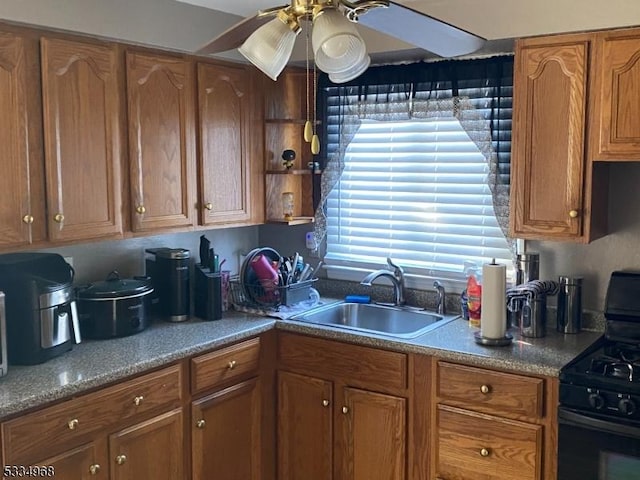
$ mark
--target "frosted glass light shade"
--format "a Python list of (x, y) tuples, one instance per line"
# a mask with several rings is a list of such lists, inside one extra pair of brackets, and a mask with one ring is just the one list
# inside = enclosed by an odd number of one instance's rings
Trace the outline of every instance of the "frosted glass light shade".
[(360, 62), (366, 54), (366, 47), (354, 24), (348, 20), (336, 9), (326, 9), (313, 18), (312, 43), (316, 66), (328, 74), (341, 72)]
[(275, 18), (262, 26), (252, 33), (238, 49), (243, 56), (270, 78), (275, 81), (286, 65), (291, 55), (297, 34), (278, 18)]
[(356, 78), (366, 71), (370, 64), (371, 60), (369, 55), (365, 54), (361, 61), (356, 64), (350, 68), (341, 72), (329, 74), (329, 79), (334, 83), (343, 83), (347, 82)]

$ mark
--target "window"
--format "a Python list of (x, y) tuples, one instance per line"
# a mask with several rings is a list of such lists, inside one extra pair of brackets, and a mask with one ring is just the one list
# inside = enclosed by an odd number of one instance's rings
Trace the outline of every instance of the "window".
[[(325, 259), (330, 277), (360, 281), (368, 271), (385, 266), (387, 256), (405, 268), (408, 286), (427, 287), (434, 278), (444, 280), (451, 286), (463, 286), (469, 268), (478, 267), (494, 258), (512, 270), (512, 253), (494, 212), (494, 198), (486, 180), (490, 170), (489, 163), (459, 119), (451, 114), (379, 121), (376, 116), (362, 118), (344, 153), (344, 171), (326, 200), (326, 230), (327, 248)], [(460, 96), (468, 97), (481, 116), (492, 122), (490, 142), (497, 153), (498, 176), (508, 191), (511, 101), (511, 82), (509, 76), (496, 90), (487, 79), (467, 82), (462, 90), (460, 82), (440, 82), (436, 91), (430, 83), (429, 94), (442, 98), (453, 97), (454, 88)], [(334, 87), (325, 88), (326, 145), (330, 152), (337, 153), (341, 118), (340, 112), (345, 98), (354, 103), (363, 96), (361, 87)], [(501, 98), (494, 98), (498, 89)]]

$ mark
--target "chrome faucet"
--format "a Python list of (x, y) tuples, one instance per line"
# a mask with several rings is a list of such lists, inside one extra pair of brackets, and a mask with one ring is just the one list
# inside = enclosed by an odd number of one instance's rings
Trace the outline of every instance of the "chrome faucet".
[(433, 285), (437, 293), (437, 297), (436, 310), (438, 314), (444, 315), (446, 310), (445, 305), (445, 291), (444, 287), (440, 282), (436, 280)]
[(387, 257), (387, 264), (394, 270), (384, 269), (375, 271), (368, 275), (361, 281), (361, 285), (367, 286), (371, 286), (376, 279), (380, 277), (386, 277), (390, 279), (394, 288), (394, 295), (395, 297), (394, 304), (398, 306), (406, 304), (405, 297), (404, 271), (401, 267), (393, 263), (392, 259)]

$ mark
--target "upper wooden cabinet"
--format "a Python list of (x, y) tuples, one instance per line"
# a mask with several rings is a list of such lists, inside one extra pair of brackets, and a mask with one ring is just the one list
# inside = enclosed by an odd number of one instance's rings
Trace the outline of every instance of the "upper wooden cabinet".
[(196, 216), (195, 119), (193, 91), (193, 62), (177, 57), (131, 51), (126, 54), (130, 171), (132, 218), (132, 231), (143, 232), (195, 225)]
[(549, 239), (568, 239), (586, 242), (603, 234), (606, 222), (606, 172), (595, 172), (585, 153), (587, 129), (587, 93), (590, 52), (592, 37), (587, 34), (521, 40), (517, 42), (515, 62), (511, 200), (511, 236), (522, 238)]
[(2, 197), (0, 204), (0, 247), (17, 247), (41, 240), (45, 237), (46, 220), (45, 216), (44, 197), (40, 87), (37, 40), (10, 33), (2, 32), (0, 36), (0, 110), (3, 114), (0, 120), (0, 150), (2, 170), (0, 177), (0, 190)]
[(122, 235), (122, 223), (121, 176), (122, 146), (122, 90), (120, 86), (121, 65), (117, 46), (45, 38), (41, 39), (44, 128), (49, 240), (77, 240)]
[(638, 79), (640, 75), (640, 29), (629, 29), (627, 30), (601, 32), (595, 35), (593, 87), (591, 98), (593, 109), (592, 115), (594, 126), (590, 144), (592, 160), (625, 160), (640, 161), (640, 83)]
[(214, 64), (198, 63), (197, 69), (198, 89), (200, 193), (200, 224), (205, 225), (213, 225), (223, 223), (237, 223), (249, 220), (251, 216), (251, 163), (253, 155), (251, 119), (254, 102), (249, 68), (244, 66), (225, 66)]

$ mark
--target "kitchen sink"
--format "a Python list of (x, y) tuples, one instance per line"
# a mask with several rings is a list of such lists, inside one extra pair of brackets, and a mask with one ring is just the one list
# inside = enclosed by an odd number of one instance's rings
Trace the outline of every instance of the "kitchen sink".
[(412, 307), (400, 307), (383, 305), (340, 302), (318, 307), (289, 318), (292, 320), (389, 336), (404, 338), (414, 338), (433, 330), (455, 319), (459, 315), (442, 315)]

